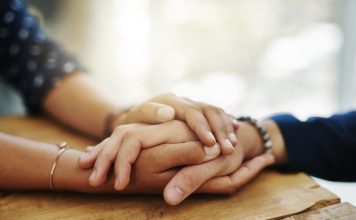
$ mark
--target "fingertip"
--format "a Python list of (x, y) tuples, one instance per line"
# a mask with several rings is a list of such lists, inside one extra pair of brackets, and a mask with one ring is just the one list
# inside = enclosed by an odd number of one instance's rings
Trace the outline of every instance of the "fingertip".
[(97, 171), (95, 168), (90, 175), (89, 180), (89, 185), (93, 187), (94, 187), (98, 186), (97, 181)]
[(232, 124), (235, 129), (238, 129), (239, 127), (239, 123), (236, 119), (232, 119)]
[(202, 143), (206, 145), (212, 147), (210, 146), (214, 146), (217, 142), (213, 134), (211, 134), (213, 133), (209, 131), (205, 133), (204, 131), (203, 135), (199, 135), (199, 134), (197, 135), (202, 138), (200, 138), (202, 142)]
[(131, 165), (126, 163), (126, 165), (120, 165), (118, 170), (115, 182), (115, 189), (119, 191), (123, 190), (124, 189), (128, 186), (130, 179)]
[(181, 202), (184, 197), (184, 193), (183, 192), (179, 187), (175, 186), (167, 188), (164, 191), (164, 198), (167, 204), (172, 205), (177, 205)]
[(237, 144), (237, 138), (234, 132), (229, 132), (228, 136), (232, 144), (235, 145)]
[(175, 111), (172, 107), (167, 105), (163, 105), (158, 108), (156, 114), (156, 119), (160, 122), (165, 122), (173, 120), (175, 117)]
[(226, 139), (222, 142), (224, 143), (219, 144), (221, 145), (222, 153), (225, 155), (231, 155), (234, 151), (235, 150), (231, 142), (229, 141), (231, 140)]
[(220, 145), (216, 143), (215, 145), (211, 147), (209, 146), (204, 146), (204, 148), (205, 156), (206, 156), (204, 161), (207, 161), (215, 158), (220, 155), (221, 149)]
[(94, 148), (93, 146), (92, 146), (88, 146), (87, 148), (86, 146), (85, 153), (87, 153), (91, 152)]

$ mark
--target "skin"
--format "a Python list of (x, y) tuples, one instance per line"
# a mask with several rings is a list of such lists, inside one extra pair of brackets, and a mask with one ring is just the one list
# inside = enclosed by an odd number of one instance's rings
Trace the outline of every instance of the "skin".
[[(54, 177), (54, 185), (57, 190), (92, 193), (145, 193), (149, 192), (159, 193), (164, 192), (164, 197), (168, 204), (175, 205), (181, 202), (194, 191), (208, 193), (232, 193), (255, 176), (261, 170), (274, 162), (273, 156), (269, 154), (257, 156), (249, 155), (254, 149), (249, 148), (257, 143), (252, 136), (245, 136), (244, 132), (254, 131), (254, 128), (247, 124), (242, 124), (237, 133), (243, 147), (231, 155), (226, 156), (222, 155), (212, 160), (211, 156), (207, 156), (200, 141), (188, 141), (195, 136), (190, 133), (184, 131), (184, 124), (180, 122), (169, 123), (177, 132), (181, 131), (187, 141), (182, 143), (166, 143), (151, 148), (143, 149), (132, 169), (132, 180), (124, 191), (118, 192), (114, 189), (114, 174), (110, 174), (109, 179), (102, 185), (98, 187), (93, 187), (89, 185), (87, 180), (92, 170), (78, 168), (78, 158), (82, 158), (85, 153), (71, 149), (67, 150), (60, 158)], [(56, 146), (32, 141), (0, 133), (0, 165), (2, 169), (0, 176), (0, 188), (11, 190), (49, 190), (49, 174), (53, 161), (58, 150)], [(172, 200), (171, 195), (167, 192), (172, 186), (180, 188), (184, 195), (178, 200)], [(241, 164), (243, 157), (255, 157)], [(23, 160), (14, 160), (20, 156)], [(176, 168), (184, 166), (182, 170)], [(171, 134), (171, 139), (176, 134)]]
[[(106, 119), (110, 113), (119, 111), (114, 120), (111, 129), (116, 132), (116, 127), (127, 124), (136, 123), (157, 124), (162, 123), (176, 119), (185, 122), (205, 146), (215, 148), (221, 148), (222, 154), (227, 155), (234, 153), (234, 146), (237, 146), (237, 139), (235, 133), (233, 132), (237, 125), (236, 120), (231, 120), (227, 114), (220, 108), (203, 103), (196, 102), (170, 94), (161, 95), (128, 109), (116, 105), (115, 102), (107, 98), (104, 94), (85, 74), (77, 73), (64, 78), (58, 86), (52, 89), (46, 97), (43, 104), (44, 111), (59, 121), (84, 133), (103, 138)], [(98, 162), (95, 167), (101, 170), (107, 170), (107, 163), (99, 162), (105, 160), (105, 154), (96, 154)], [(99, 175), (92, 174), (90, 183), (95, 186), (97, 182), (102, 183), (102, 178), (103, 174), (99, 173)], [(116, 184), (118, 189), (124, 188), (127, 183), (127, 177), (123, 181)], [(125, 158), (130, 157), (129, 152), (121, 149), (120, 157)], [(140, 149), (137, 147), (135, 159)], [(129, 175), (126, 167), (126, 176)]]
[[(121, 132), (114, 132), (114, 137), (128, 130), (116, 129), (126, 123), (150, 123), (154, 124), (165, 123), (173, 119), (177, 119), (183, 122), (191, 132), (191, 138), (180, 142), (168, 143), (180, 133), (175, 129), (170, 138), (144, 145), (137, 145), (136, 150), (133, 154), (127, 151), (129, 155), (134, 155), (124, 170), (126, 176), (135, 176), (132, 181), (125, 180), (115, 184), (116, 180), (116, 174), (109, 174), (108, 179), (99, 186), (93, 187), (88, 182), (89, 177), (93, 172), (92, 168), (82, 169), (77, 165), (78, 159), (83, 157), (84, 153), (74, 150), (67, 150), (60, 159), (54, 179), (56, 188), (63, 190), (85, 192), (114, 192), (114, 185), (119, 189), (125, 189), (120, 193), (143, 192), (146, 186), (154, 187), (158, 191), (164, 192), (164, 196), (167, 203), (174, 205), (179, 203), (193, 192), (206, 192), (221, 193), (233, 191), (253, 177), (262, 169), (273, 162), (271, 155), (255, 156), (261, 153), (260, 139), (256, 130), (249, 125), (239, 124), (227, 116), (221, 109), (202, 103), (194, 102), (190, 100), (179, 98), (171, 94), (167, 94), (155, 98), (127, 110), (122, 110), (115, 120), (112, 128)], [(120, 108), (101, 93), (85, 75), (79, 73), (67, 77), (47, 95), (43, 104), (43, 108), (47, 113), (63, 123), (93, 136), (102, 137), (105, 119), (109, 113)], [(49, 172), (58, 149), (52, 144), (35, 142), (11, 136), (0, 134), (0, 166), (2, 171), (0, 175), (0, 189), (12, 189), (31, 190), (40, 189), (45, 190), (49, 188)], [(191, 147), (184, 147), (187, 152), (182, 154), (182, 158), (187, 159), (178, 162), (172, 159), (164, 163), (161, 153), (157, 150), (168, 144), (176, 146), (186, 144)], [(275, 141), (273, 153), (279, 162), (286, 162), (283, 139), (276, 125), (271, 122), (266, 124)], [(207, 160), (207, 147), (217, 146), (226, 155), (221, 155), (214, 159), (210, 156)], [(193, 162), (189, 158), (199, 158), (190, 143), (192, 141), (200, 143), (200, 153), (204, 152), (204, 159)], [(156, 170), (163, 173), (162, 179), (150, 178), (148, 173), (156, 174)], [(231, 145), (235, 146), (238, 138), (240, 146), (230, 151), (227, 142), (228, 137)], [(171, 153), (176, 159), (178, 147), (172, 147)], [(238, 132), (231, 136), (231, 126), (236, 129), (240, 125)], [(179, 170), (171, 169), (178, 166), (188, 165)], [(101, 165), (104, 169), (108, 166), (104, 164), (94, 166), (97, 170)], [(247, 162), (243, 163), (243, 158), (254, 158)], [(178, 192), (178, 196), (171, 192), (172, 187)], [(129, 140), (134, 141), (141, 135), (134, 136)], [(152, 163), (156, 169), (148, 169)], [(126, 159), (124, 152), (120, 157)], [(244, 137), (251, 137), (247, 139), (244, 144)], [(245, 135), (239, 135), (246, 130)], [(136, 166), (141, 163), (146, 166)], [(192, 176), (191, 172), (198, 172)], [(143, 152), (155, 152), (151, 154)], [(142, 141), (147, 138), (137, 140)], [(156, 154), (161, 156), (156, 158)]]
[(85, 133), (102, 138), (105, 127), (105, 122), (108, 115), (119, 110), (120, 114), (118, 114), (113, 124), (113, 129), (119, 125), (133, 123), (143, 123), (154, 124), (161, 123), (176, 119), (186, 122), (199, 138), (206, 146), (213, 146), (217, 143), (221, 146), (224, 154), (232, 154), (233, 148), (237, 141), (233, 130), (234, 122), (228, 120), (227, 116), (223, 110), (217, 107), (180, 98), (172, 94), (166, 94), (158, 96), (141, 104), (128, 109), (123, 106), (119, 106), (116, 101), (109, 99), (85, 74), (77, 73), (64, 78), (59, 85), (51, 90), (44, 100), (43, 107), (44, 111), (58, 120)]

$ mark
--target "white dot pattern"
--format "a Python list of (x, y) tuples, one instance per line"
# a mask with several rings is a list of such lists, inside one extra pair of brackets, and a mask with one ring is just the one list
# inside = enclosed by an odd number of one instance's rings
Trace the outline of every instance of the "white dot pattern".
[(29, 30), (25, 28), (21, 28), (18, 34), (19, 36), (19, 38), (23, 39), (27, 39), (29, 35)]
[(27, 11), (26, 5), (22, 1), (16, 0), (1, 0), (0, 9), (0, 77), (6, 80), (20, 91), (29, 110), (34, 113), (39, 112), (42, 100), (49, 91), (60, 82), (61, 78), (67, 75), (83, 69), (78, 62), (66, 54), (51, 41), (47, 39), (46, 35), (41, 30), (36, 18), (30, 15)]
[(4, 16), (4, 20), (6, 23), (10, 23), (14, 20), (15, 16), (14, 12), (10, 11), (8, 11)]

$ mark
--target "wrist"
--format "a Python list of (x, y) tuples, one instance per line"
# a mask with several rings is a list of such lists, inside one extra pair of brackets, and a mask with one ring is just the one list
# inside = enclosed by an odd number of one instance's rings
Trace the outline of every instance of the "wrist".
[(62, 156), (58, 161), (58, 164), (54, 178), (55, 190), (58, 191), (68, 191), (88, 193), (119, 193), (114, 190), (114, 178), (110, 177), (109, 180), (102, 185), (98, 187), (93, 187), (89, 185), (89, 177), (92, 172), (93, 168), (87, 169), (82, 169), (77, 165), (79, 157), (85, 153), (74, 149), (68, 149)]
[(272, 153), (275, 158), (275, 164), (284, 164), (288, 162), (287, 154), (286, 150), (283, 136), (277, 124), (272, 120), (267, 120), (264, 122), (267, 130), (270, 135), (272, 144)]
[[(264, 153), (264, 144), (261, 135), (258, 131), (256, 127), (246, 122), (240, 122), (240, 126), (237, 132), (238, 145), (243, 148), (244, 156), (245, 154), (245, 159), (249, 159), (261, 154)], [(270, 120), (266, 120), (262, 122), (266, 129), (272, 143), (272, 153), (276, 160), (276, 164), (282, 164), (287, 162), (287, 156), (285, 148), (284, 141), (282, 134), (278, 126), (274, 121)]]
[(263, 142), (258, 131), (254, 126), (247, 122), (239, 122), (239, 129), (238, 129), (236, 134), (238, 142), (238, 146), (242, 148), (244, 156), (245, 159), (249, 159), (254, 157), (262, 153), (263, 153)]

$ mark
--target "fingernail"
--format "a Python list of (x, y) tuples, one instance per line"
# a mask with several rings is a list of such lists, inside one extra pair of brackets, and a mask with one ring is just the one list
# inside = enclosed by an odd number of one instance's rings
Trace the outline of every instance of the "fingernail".
[(94, 169), (89, 178), (89, 181), (92, 182), (94, 181), (96, 177), (96, 173), (97, 173), (95, 169)]
[(180, 188), (176, 187), (172, 187), (168, 189), (167, 193), (167, 197), (169, 201), (173, 204), (178, 204), (181, 200), (183, 197), (183, 192)]
[(79, 160), (83, 160), (87, 159), (87, 158), (89, 154), (88, 152), (84, 152), (84, 153), (80, 155)]
[(231, 131), (228, 135), (228, 136), (231, 141), (231, 142), (236, 143), (237, 141), (236, 135), (232, 132)]
[(159, 120), (166, 121), (172, 119), (173, 119), (174, 114), (174, 110), (172, 108), (168, 107), (163, 107), (159, 108), (157, 112), (157, 116)]
[(209, 160), (211, 157), (215, 157), (220, 154), (220, 148), (219, 144), (216, 144), (211, 147), (207, 146), (204, 146), (204, 150), (206, 155), (208, 158)]
[(213, 134), (211, 133), (213, 132), (208, 132), (207, 136), (209, 139), (214, 141), (215, 143), (216, 141), (216, 140)]
[(88, 146), (85, 151), (87, 153), (88, 153), (95, 147), (92, 146)]
[(230, 140), (229, 139), (225, 139), (224, 144), (225, 147), (232, 149), (234, 149), (234, 148)]

